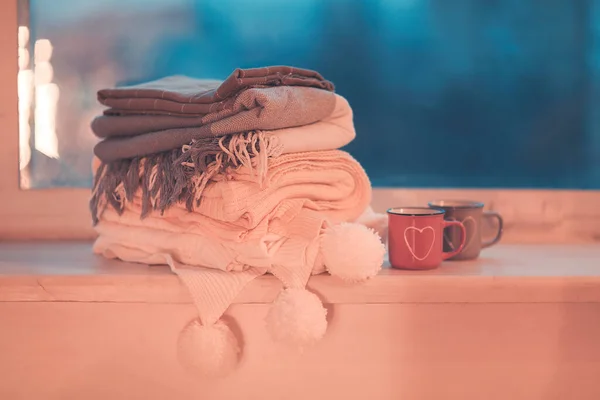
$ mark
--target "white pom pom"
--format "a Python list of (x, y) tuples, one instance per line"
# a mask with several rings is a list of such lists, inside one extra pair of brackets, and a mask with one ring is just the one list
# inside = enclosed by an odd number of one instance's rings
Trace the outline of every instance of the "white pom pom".
[(180, 362), (187, 368), (196, 373), (209, 377), (225, 376), (233, 370), (237, 364), (240, 351), (237, 340), (235, 336), (227, 325), (220, 321), (213, 325), (205, 326), (201, 325), (199, 321), (195, 319), (180, 333), (178, 351)]
[(320, 300), (315, 294), (303, 289), (290, 288), (282, 291), (272, 305), (266, 317), (267, 329), (274, 340), (288, 344), (300, 346), (310, 345), (323, 337), (327, 327), (327, 321), (326, 319), (327, 311), (323, 306)]
[(324, 263), (330, 274), (350, 282), (362, 281), (374, 276), (379, 272), (384, 261), (386, 250), (379, 236), (375, 231), (360, 224), (352, 223), (342, 223), (327, 228), (321, 237), (321, 252)]

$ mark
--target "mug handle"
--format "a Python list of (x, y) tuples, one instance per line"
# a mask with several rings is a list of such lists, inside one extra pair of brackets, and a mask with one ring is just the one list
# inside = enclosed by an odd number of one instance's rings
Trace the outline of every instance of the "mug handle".
[(497, 233), (495, 237), (489, 241), (485, 242), (482, 243), (482, 248), (490, 247), (491, 246), (499, 242), (502, 237), (503, 231), (503, 219), (500, 214), (494, 211), (484, 211), (483, 217), (486, 218), (493, 218), (497, 219), (498, 223), (498, 229)]
[(461, 221), (444, 220), (444, 225), (443, 230), (451, 226), (455, 226), (459, 227), (461, 231), (461, 235), (460, 244), (456, 250), (449, 252), (442, 252), (442, 260), (446, 260), (456, 255), (462, 251), (465, 245), (466, 241), (466, 231), (465, 227)]

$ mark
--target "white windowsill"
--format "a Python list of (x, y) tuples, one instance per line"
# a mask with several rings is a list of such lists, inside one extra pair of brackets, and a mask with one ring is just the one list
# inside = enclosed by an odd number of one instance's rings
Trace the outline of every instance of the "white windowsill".
[[(363, 284), (346, 284), (328, 275), (313, 276), (307, 286), (322, 297), (324, 302), (336, 304), (385, 303), (477, 303), (600, 302), (600, 245), (502, 245), (486, 250), (479, 260), (467, 262), (447, 262), (435, 270), (420, 272), (398, 271), (387, 267), (376, 277)], [(104, 259), (91, 253), (91, 242), (0, 243), (0, 302), (94, 302), (139, 303), (190, 303), (190, 297), (177, 278), (165, 267), (153, 267)], [(235, 303), (271, 303), (281, 290), (281, 283), (272, 276), (263, 276), (250, 283), (238, 297)]]

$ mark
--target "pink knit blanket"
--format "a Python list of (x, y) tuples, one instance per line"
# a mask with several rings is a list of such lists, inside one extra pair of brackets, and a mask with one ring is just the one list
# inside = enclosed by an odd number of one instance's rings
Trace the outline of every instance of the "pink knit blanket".
[[(163, 217), (170, 220), (174, 214), (179, 218), (197, 214), (215, 221), (225, 223), (229, 229), (253, 229), (266, 218), (282, 225), (302, 208), (320, 212), (334, 222), (351, 221), (359, 217), (371, 201), (371, 189), (369, 179), (360, 164), (346, 152), (337, 150), (286, 154), (267, 160), (267, 172), (261, 175), (250, 165), (245, 165), (226, 173), (215, 176), (213, 181), (206, 183), (202, 195), (197, 198), (198, 204), (193, 213), (187, 212), (185, 204), (179, 203), (164, 211)], [(152, 208), (153, 204), (144, 204), (157, 200), (147, 199), (139, 189), (131, 201), (127, 201), (122, 185), (110, 200), (119, 202), (118, 213), (122, 213), (127, 209), (133, 209), (140, 215), (144, 212), (144, 208)], [(109, 199), (103, 198), (99, 210), (104, 210)], [(201, 184), (201, 179), (192, 176), (192, 184)], [(219, 229), (214, 233), (219, 234)]]
[(217, 175), (215, 183), (206, 187), (197, 211), (202, 214), (221, 221), (232, 222), (250, 228), (274, 211), (282, 208), (281, 203), (286, 200), (299, 202), (303, 207), (320, 212), (335, 222), (353, 220), (361, 214), (371, 201), (371, 189), (369, 180), (361, 165), (346, 152), (338, 150), (287, 154), (268, 160), (268, 172), (260, 184), (257, 175), (250, 167), (243, 167), (236, 170), (234, 174)]
[(243, 167), (207, 185), (198, 208), (190, 213), (182, 203), (168, 209), (161, 215), (155, 212), (143, 219), (139, 217), (144, 207), (140, 191), (128, 202), (124, 195), (119, 198), (123, 202), (121, 213), (109, 207), (99, 217), (96, 229), (99, 234), (93, 251), (106, 257), (148, 264), (168, 264), (188, 288), (204, 324), (214, 323), (231, 303), (247, 282), (268, 271), (281, 280), (286, 288), (304, 288), (311, 274), (324, 272), (325, 268), (320, 249), (319, 237), (328, 224), (360, 219), (374, 221), (369, 215), (364, 216), (371, 199), (371, 189), (368, 177), (358, 162), (345, 152), (337, 150), (289, 154), (271, 159), (264, 183), (247, 167)]

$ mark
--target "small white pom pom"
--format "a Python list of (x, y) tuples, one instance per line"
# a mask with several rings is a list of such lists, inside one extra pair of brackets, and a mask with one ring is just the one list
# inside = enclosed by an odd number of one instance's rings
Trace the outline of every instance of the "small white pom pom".
[(274, 340), (288, 344), (300, 346), (310, 345), (319, 340), (324, 336), (327, 326), (327, 321), (326, 319), (327, 311), (323, 306), (319, 298), (314, 294), (304, 289), (290, 288), (282, 291), (272, 305), (266, 317), (267, 329)]
[(321, 252), (324, 263), (330, 274), (351, 282), (363, 281), (375, 275), (379, 272), (384, 261), (386, 251), (385, 247), (377, 233), (364, 225), (353, 223), (342, 223), (327, 228), (321, 237)]
[(184, 367), (196, 373), (209, 377), (217, 377), (224, 376), (231, 372), (237, 365), (240, 351), (237, 340), (235, 336), (227, 325), (220, 321), (213, 325), (205, 326), (201, 325), (199, 321), (195, 320), (185, 327), (179, 336), (178, 353), (180, 361)]

